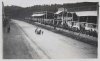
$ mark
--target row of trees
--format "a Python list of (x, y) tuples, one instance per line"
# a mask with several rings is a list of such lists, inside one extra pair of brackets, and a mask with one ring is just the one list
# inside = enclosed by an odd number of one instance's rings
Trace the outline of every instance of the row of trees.
[[(5, 6), (4, 10), (5, 9), (5, 11), (4, 11), (6, 16), (8, 16), (12, 18), (22, 18), (29, 17), (35, 12), (44, 11), (57, 12), (58, 8), (59, 8), (63, 7), (68, 9), (69, 8), (76, 8), (77, 9), (76, 7), (84, 7), (85, 5), (85, 8), (84, 9), (87, 10), (86, 6), (87, 8), (87, 6), (91, 6), (95, 5), (95, 7), (91, 7), (93, 8), (88, 10), (97, 10), (96, 4), (97, 5), (99, 3), (96, 2), (85, 2), (81, 3), (76, 3), (64, 4), (60, 5), (62, 4), (58, 4), (44, 5), (36, 5), (29, 7), (25, 7), (25, 8), (17, 6)], [(83, 10), (82, 8), (81, 8), (78, 10)], [(74, 9), (72, 9), (72, 10), (73, 10)], [(71, 10), (69, 10), (69, 11), (70, 11)]]

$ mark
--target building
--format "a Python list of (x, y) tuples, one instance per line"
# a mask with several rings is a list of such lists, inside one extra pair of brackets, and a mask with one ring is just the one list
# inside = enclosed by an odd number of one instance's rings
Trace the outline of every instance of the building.
[(87, 6), (83, 6), (71, 8), (63, 7), (65, 8), (59, 8), (57, 12), (55, 13), (56, 17), (55, 24), (58, 25), (62, 25), (62, 26), (66, 24), (66, 27), (73, 28), (80, 30), (87, 30), (91, 31), (89, 30), (93, 31), (97, 31), (98, 25), (97, 20), (98, 22), (98, 13), (97, 15), (98, 11), (98, 2), (97, 4), (89, 6), (85, 5)]
[(40, 23), (49, 24), (51, 21), (53, 24), (54, 17), (54, 13), (45, 11), (41, 12), (37, 12), (33, 13), (32, 17), (33, 21), (39, 22)]
[(94, 11), (86, 11), (76, 12), (76, 13), (79, 18), (80, 25), (82, 26), (82, 24), (85, 24), (83, 26), (85, 29), (86, 30), (97, 31), (98, 26), (97, 21), (97, 15), (98, 15), (96, 10)]

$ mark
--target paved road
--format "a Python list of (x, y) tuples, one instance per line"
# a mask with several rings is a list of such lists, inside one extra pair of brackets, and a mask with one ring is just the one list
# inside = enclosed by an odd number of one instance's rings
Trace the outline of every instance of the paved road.
[(28, 41), (28, 38), (24, 36), (26, 35), (20, 30), (19, 26), (15, 26), (17, 25), (13, 23), (10, 24), (11, 28), (10, 33), (7, 33), (6, 28), (4, 29), (3, 36), (3, 58), (6, 59), (39, 59), (40, 58), (36, 52), (35, 53), (35, 49), (34, 51), (30, 46), (28, 42), (27, 44)]
[(59, 34), (54, 33), (45, 29), (41, 28), (40, 29), (44, 31), (43, 35), (37, 35), (35, 32), (36, 26), (34, 26), (25, 22), (16, 20), (13, 20), (13, 22), (19, 25), (19, 26), (31, 41), (29, 41), (30, 44), (36, 51), (41, 57), (42, 58), (51, 58), (55, 59), (58, 58), (56, 59), (65, 58), (97, 58), (97, 47), (95, 47), (91, 45), (85, 43), (72, 39), (65, 36), (63, 36)]

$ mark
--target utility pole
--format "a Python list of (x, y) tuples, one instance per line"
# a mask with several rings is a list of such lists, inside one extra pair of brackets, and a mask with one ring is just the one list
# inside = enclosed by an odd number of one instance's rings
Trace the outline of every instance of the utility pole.
[(2, 20), (4, 21), (5, 16), (4, 9), (4, 3), (2, 1)]
[(47, 18), (47, 10), (46, 12), (46, 20)]

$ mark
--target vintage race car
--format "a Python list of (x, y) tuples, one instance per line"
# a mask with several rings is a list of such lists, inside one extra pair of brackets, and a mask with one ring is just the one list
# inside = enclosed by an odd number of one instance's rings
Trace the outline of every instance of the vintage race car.
[(40, 29), (36, 29), (35, 32), (37, 34), (43, 34), (43, 31)]

